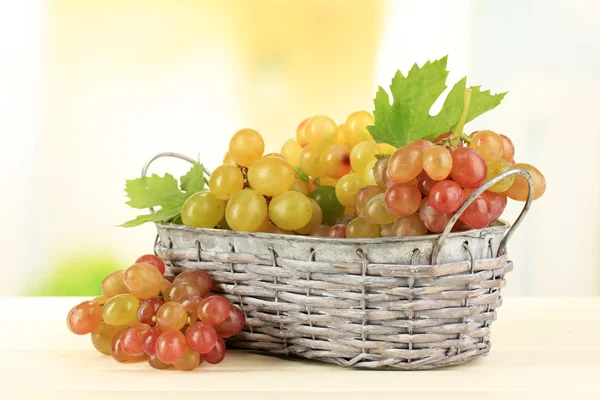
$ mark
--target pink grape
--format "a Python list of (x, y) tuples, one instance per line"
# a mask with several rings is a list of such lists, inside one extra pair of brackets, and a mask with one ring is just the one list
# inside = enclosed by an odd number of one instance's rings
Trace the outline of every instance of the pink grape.
[(422, 202), (419, 211), (419, 216), (421, 220), (428, 230), (435, 233), (439, 233), (443, 232), (452, 216), (452, 214), (443, 214), (438, 212), (431, 206), (429, 198), (425, 198)]
[(204, 299), (198, 295), (190, 295), (180, 299), (180, 303), (184, 306), (187, 311), (189, 316), (190, 322), (195, 322), (198, 318), (197, 312), (201, 303)]
[(201, 354), (205, 354), (214, 348), (218, 338), (218, 336), (214, 328), (210, 325), (203, 322), (195, 322), (186, 329), (185, 337), (190, 348), (196, 352)]
[[(459, 218), (459, 220), (474, 229), (481, 229), (486, 227), (490, 222), (490, 205), (488, 199), (485, 195), (480, 195), (470, 204)], [(476, 190), (470, 189), (463, 189), (463, 196), (465, 200)]]
[(143, 338), (143, 346), (145, 355), (154, 356), (156, 355), (156, 343), (159, 337), (162, 333), (159, 327), (155, 326), (146, 332)]
[(174, 282), (185, 281), (192, 282), (196, 284), (200, 290), (199, 295), (205, 297), (210, 292), (213, 283), (212, 279), (209, 274), (204, 271), (196, 270), (191, 271), (185, 271), (181, 273), (175, 278)]
[(429, 195), (431, 188), (435, 185), (436, 181), (429, 177), (425, 171), (424, 171), (417, 177), (417, 181), (418, 187), (422, 194), (426, 196)]
[(90, 333), (98, 327), (102, 321), (102, 308), (98, 303), (91, 301), (84, 301), (71, 309), (67, 317), (67, 326), (74, 334), (82, 335)]
[(152, 326), (156, 325), (156, 314), (158, 310), (165, 302), (161, 299), (157, 297), (148, 299), (141, 303), (140, 307), (138, 309), (137, 314), (138, 320), (142, 323)]
[(213, 327), (216, 332), (220, 337), (227, 338), (233, 336), (243, 329), (245, 322), (245, 315), (237, 306), (231, 305), (228, 317), (222, 322), (218, 324)]
[(214, 325), (218, 324), (222, 322), (226, 319), (229, 314), (230, 304), (228, 300), (221, 296), (211, 296), (204, 299), (200, 305), (198, 309), (198, 317), (204, 322), (210, 325)]
[(134, 356), (140, 356), (144, 354), (144, 340), (145, 334), (152, 328), (146, 324), (137, 324), (125, 330), (121, 335), (121, 346), (124, 352), (129, 355)]
[(385, 195), (385, 203), (388, 209), (398, 216), (403, 217), (408, 216), (414, 213), (419, 209), (421, 201), (421, 193), (416, 185), (409, 183), (404, 184), (395, 184), (388, 189)]
[(136, 264), (139, 263), (143, 263), (150, 264), (156, 267), (163, 276), (165, 272), (165, 265), (164, 261), (155, 255), (151, 254), (147, 254), (140, 257), (136, 260)]
[(177, 330), (169, 330), (171, 331), (164, 332), (159, 336), (156, 342), (156, 356), (163, 362), (167, 364), (171, 364), (181, 358), (187, 349), (186, 338), (183, 333)]
[(490, 221), (494, 221), (498, 219), (502, 214), (507, 204), (507, 196), (503, 195), (503, 194), (487, 191), (483, 193), (487, 199), (489, 203), (490, 209)]
[(465, 147), (455, 149), (452, 153), (452, 157), (453, 163), (450, 177), (463, 188), (471, 189), (475, 189), (482, 185), (486, 181), (487, 175), (487, 164), (481, 155), (475, 150), (471, 148)]
[(327, 236), (333, 238), (345, 238), (346, 236), (346, 225), (342, 224), (337, 224), (335, 225), (334, 225), (330, 228)]
[(444, 180), (436, 183), (431, 190), (429, 194), (429, 200), (432, 207), (437, 211), (443, 214), (453, 213), (461, 207), (463, 200), (463, 192), (461, 187), (456, 182), (448, 180)]
[(203, 360), (210, 364), (219, 364), (225, 357), (226, 351), (226, 347), (225, 343), (221, 337), (217, 337), (216, 343), (212, 350), (202, 355)]
[(136, 362), (141, 361), (145, 359), (145, 355), (140, 355), (132, 356), (125, 353), (122, 347), (122, 341), (123, 333), (119, 333), (114, 336), (111, 346), (111, 354), (113, 358), (117, 361), (122, 363), (129, 362)]

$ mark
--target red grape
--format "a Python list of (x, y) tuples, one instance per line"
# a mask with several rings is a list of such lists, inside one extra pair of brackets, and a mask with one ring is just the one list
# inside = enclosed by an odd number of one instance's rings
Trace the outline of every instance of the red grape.
[(388, 189), (385, 195), (385, 203), (388, 209), (395, 214), (401, 217), (409, 216), (414, 213), (419, 209), (421, 201), (421, 193), (417, 186), (411, 183), (407, 183), (405, 184), (395, 184)]
[(180, 299), (180, 303), (185, 307), (187, 311), (189, 316), (190, 322), (194, 322), (198, 320), (197, 312), (201, 303), (204, 299), (198, 295), (190, 295), (184, 297)]
[(186, 338), (183, 333), (177, 330), (169, 330), (171, 331), (164, 332), (159, 336), (156, 342), (156, 356), (163, 362), (167, 364), (171, 364), (181, 358), (187, 349)]
[(135, 263), (137, 264), (139, 263), (143, 263), (150, 264), (156, 267), (163, 276), (165, 272), (165, 264), (162, 259), (156, 256), (151, 254), (147, 254), (142, 256), (137, 259)]
[(490, 221), (494, 221), (498, 219), (502, 214), (507, 204), (507, 196), (497, 193), (486, 191), (484, 194), (488, 201), (490, 206)]
[(459, 220), (457, 220), (451, 230), (453, 232), (459, 232), (468, 231), (472, 229), (471, 227), (465, 224)]
[(430, 231), (435, 233), (439, 233), (443, 232), (452, 216), (452, 214), (444, 214), (440, 213), (433, 208), (430, 203), (429, 198), (425, 198), (422, 202), (419, 211), (419, 216), (421, 220), (425, 226)]
[(429, 194), (429, 200), (432, 207), (437, 211), (443, 214), (453, 213), (461, 207), (463, 200), (463, 192), (461, 187), (456, 182), (448, 180), (445, 180), (438, 182), (434, 185)]
[(144, 353), (150, 356), (156, 356), (156, 343), (158, 338), (162, 333), (160, 329), (156, 326), (147, 331), (144, 336), (143, 341)]
[(187, 340), (187, 343), (191, 349), (198, 353), (203, 354), (208, 352), (213, 349), (217, 341), (218, 336), (214, 328), (210, 325), (203, 322), (195, 322), (189, 326), (186, 330), (185, 336)]
[(233, 336), (243, 329), (245, 322), (245, 314), (237, 307), (231, 304), (229, 314), (226, 320), (221, 323), (216, 325), (213, 327), (217, 334), (223, 338), (227, 338)]
[(185, 271), (181, 273), (175, 278), (175, 282), (184, 281), (192, 282), (196, 284), (200, 290), (199, 296), (205, 297), (210, 291), (213, 283), (212, 279), (209, 274), (203, 271), (197, 270), (191, 271)]
[(135, 356), (129, 355), (123, 351), (122, 344), (122, 339), (123, 333), (119, 333), (114, 336), (111, 346), (111, 354), (113, 358), (117, 361), (122, 363), (127, 362), (135, 362), (140, 361), (145, 359), (145, 355), (139, 355)]
[(138, 320), (142, 323), (152, 326), (156, 325), (156, 319), (155, 317), (158, 310), (164, 303), (163, 299), (157, 298), (150, 298), (141, 303), (140, 307), (138, 309), (137, 314)]
[(214, 325), (218, 324), (222, 322), (226, 319), (229, 314), (230, 304), (228, 300), (221, 296), (211, 296), (204, 299), (200, 305), (198, 309), (198, 315), (199, 319), (206, 323), (210, 325)]
[(67, 317), (67, 326), (74, 334), (82, 335), (90, 333), (98, 327), (102, 321), (102, 308), (98, 303), (90, 301), (84, 301), (71, 309)]
[(457, 148), (452, 153), (453, 164), (450, 176), (457, 183), (464, 188), (475, 189), (482, 185), (486, 181), (487, 175), (487, 164), (481, 155), (476, 151), (471, 148)]
[[(459, 220), (474, 229), (481, 229), (486, 227), (490, 222), (490, 205), (486, 196), (480, 195), (470, 204), (459, 218)], [(463, 189), (463, 196), (466, 202), (468, 198), (475, 190), (471, 189)]]
[(418, 187), (422, 194), (426, 196), (429, 194), (431, 189), (436, 182), (436, 181), (431, 178), (424, 170), (417, 178), (417, 181)]
[(144, 354), (144, 340), (145, 334), (152, 328), (146, 324), (137, 324), (125, 330), (121, 335), (121, 346), (123, 351), (127, 354), (133, 356), (140, 356)]
[(202, 355), (203, 360), (210, 364), (217, 364), (221, 362), (225, 357), (226, 351), (226, 347), (225, 343), (221, 337), (217, 337), (216, 343), (212, 350)]
[(346, 236), (346, 225), (342, 224), (336, 224), (329, 228), (328, 237), (335, 238), (345, 238)]

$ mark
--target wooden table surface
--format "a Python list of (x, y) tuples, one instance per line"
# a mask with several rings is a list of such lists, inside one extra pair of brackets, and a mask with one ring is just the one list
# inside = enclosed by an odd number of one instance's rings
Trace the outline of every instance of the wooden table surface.
[(78, 298), (0, 298), (0, 399), (117, 399), (208, 399), (215, 394), (215, 399), (366, 399), (374, 396), (378, 399), (428, 399), (433, 398), (456, 399), (545, 399), (600, 399), (600, 298), (509, 298), (498, 311), (498, 320), (492, 324), (492, 347), (490, 355), (461, 366), (429, 371), (360, 371), (309, 361), (287, 360), (235, 351), (228, 352), (226, 359), (219, 365), (202, 364), (200, 368), (192, 373), (153, 370), (146, 364), (118, 364), (110, 357), (101, 355), (93, 349), (89, 336), (75, 336), (67, 330), (65, 320), (68, 310), (82, 299)]

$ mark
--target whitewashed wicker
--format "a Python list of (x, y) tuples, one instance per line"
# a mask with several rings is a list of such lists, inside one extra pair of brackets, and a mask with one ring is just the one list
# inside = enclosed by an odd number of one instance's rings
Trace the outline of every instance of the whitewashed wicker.
[[(173, 224), (157, 224), (156, 254), (166, 261), (169, 272), (176, 274), (184, 270), (200, 269), (208, 272), (215, 280), (214, 291), (222, 294), (242, 309), (246, 316), (246, 329), (227, 341), (229, 346), (281, 356), (296, 356), (360, 368), (418, 370), (460, 364), (490, 352), (490, 325), (496, 318), (496, 311), (502, 302), (500, 292), (505, 283), (504, 275), (514, 268), (505, 253), (506, 242), (527, 212), (532, 198), (532, 179), (526, 171), (512, 170), (487, 183), (470, 197), (452, 219), (445, 232), (439, 235), (369, 239), (338, 239), (239, 232), (211, 229), (196, 229)], [(450, 234), (450, 229), (467, 206), (478, 194), (501, 179), (512, 174), (522, 174), (529, 182), (530, 194), (523, 211), (512, 227), (505, 222), (483, 229)]]

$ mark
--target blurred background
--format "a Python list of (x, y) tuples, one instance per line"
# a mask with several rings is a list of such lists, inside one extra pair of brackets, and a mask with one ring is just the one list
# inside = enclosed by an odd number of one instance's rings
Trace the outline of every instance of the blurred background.
[[(597, 96), (600, 91), (600, 2), (579, 0), (430, 1), (370, 0), (190, 0), (186, 1), (112, 0), (30, 0), (23, 2), (0, 2), (0, 132), (3, 151), (0, 160), (2, 227), (0, 235), (4, 268), (0, 288), (1, 295), (92, 295), (99, 292), (99, 281), (108, 271), (126, 267), (142, 254), (152, 252), (155, 231), (152, 224), (126, 230), (115, 226), (137, 215), (125, 204), (124, 181), (138, 176), (145, 161), (157, 152), (174, 151), (200, 157), (207, 166), (219, 165), (230, 137), (239, 128), (252, 127), (264, 135), (268, 151), (277, 151), (302, 119), (323, 113), (342, 123), (351, 111), (371, 110), (377, 85), (388, 86), (395, 71), (449, 54), (450, 85), (466, 74), (471, 85), (482, 85), (493, 92), (510, 91), (501, 106), (469, 124), (465, 130), (490, 129), (510, 136), (516, 147), (516, 161), (535, 164), (545, 175), (549, 186), (509, 244), (509, 256), (516, 263), (504, 294), (531, 296), (587, 296), (600, 294), (600, 186), (597, 172), (600, 167), (596, 139), (600, 131)], [(161, 160), (154, 171), (183, 174), (188, 166)], [(510, 204), (504, 218), (514, 220), (521, 204)]]

